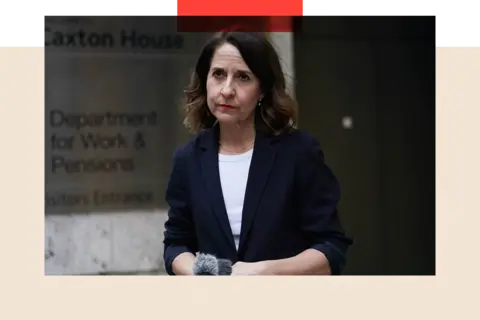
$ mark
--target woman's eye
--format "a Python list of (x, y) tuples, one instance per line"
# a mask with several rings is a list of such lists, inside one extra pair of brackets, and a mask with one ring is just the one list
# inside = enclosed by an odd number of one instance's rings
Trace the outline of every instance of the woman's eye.
[(246, 81), (250, 80), (250, 77), (249, 76), (245, 74), (240, 74), (242, 75), (239, 75), (240, 80), (242, 81)]
[(212, 74), (214, 75), (212, 76), (219, 77), (223, 75), (223, 72), (220, 70), (215, 70)]

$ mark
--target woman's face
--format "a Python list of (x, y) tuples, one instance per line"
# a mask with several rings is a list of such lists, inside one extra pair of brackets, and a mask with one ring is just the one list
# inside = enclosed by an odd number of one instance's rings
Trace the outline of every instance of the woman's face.
[(237, 48), (229, 43), (227, 43), (218, 47), (212, 58), (210, 69), (207, 78), (206, 89), (207, 87), (207, 103), (210, 110), (220, 123), (237, 123), (253, 119), (253, 112), (260, 98), (262, 98), (259, 81), (246, 64)]

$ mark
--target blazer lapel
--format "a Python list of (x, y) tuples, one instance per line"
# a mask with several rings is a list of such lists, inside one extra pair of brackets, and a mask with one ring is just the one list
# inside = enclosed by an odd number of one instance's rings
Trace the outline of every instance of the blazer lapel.
[(220, 229), (232, 250), (236, 252), (235, 244), (228, 218), (225, 205), (221, 186), (218, 163), (218, 126), (215, 127), (207, 131), (205, 131), (200, 140), (201, 153), (200, 158), (201, 171), (209, 199), (212, 206), (212, 210), (218, 221)]
[(248, 177), (242, 216), (242, 223), (239, 247), (239, 255), (244, 251), (246, 242), (255, 216), (258, 205), (262, 197), (262, 194), (270, 176), (271, 169), (273, 166), (276, 154), (276, 150), (272, 144), (273, 140), (258, 133), (256, 139)]

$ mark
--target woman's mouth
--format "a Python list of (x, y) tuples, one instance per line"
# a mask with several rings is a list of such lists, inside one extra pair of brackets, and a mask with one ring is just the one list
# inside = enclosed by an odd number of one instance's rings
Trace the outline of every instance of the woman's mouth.
[(234, 109), (236, 108), (232, 106), (227, 104), (219, 104), (220, 107), (227, 109)]

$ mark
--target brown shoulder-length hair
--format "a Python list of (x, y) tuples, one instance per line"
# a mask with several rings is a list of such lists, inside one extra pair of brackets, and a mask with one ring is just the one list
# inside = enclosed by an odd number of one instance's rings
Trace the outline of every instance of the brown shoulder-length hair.
[(277, 52), (262, 33), (240, 32), (222, 32), (215, 35), (203, 48), (198, 59), (187, 88), (184, 92), (185, 103), (184, 108), (185, 114), (184, 125), (194, 134), (206, 129), (210, 128), (216, 123), (216, 119), (207, 106), (206, 93), (206, 84), (212, 58), (216, 49), (224, 43), (229, 43), (238, 49), (246, 64), (259, 80), (261, 90), (264, 96), (260, 105), (255, 108), (255, 126), (257, 130), (267, 135), (276, 135), (296, 127), (298, 109), (296, 101), (286, 92), (286, 83)]

